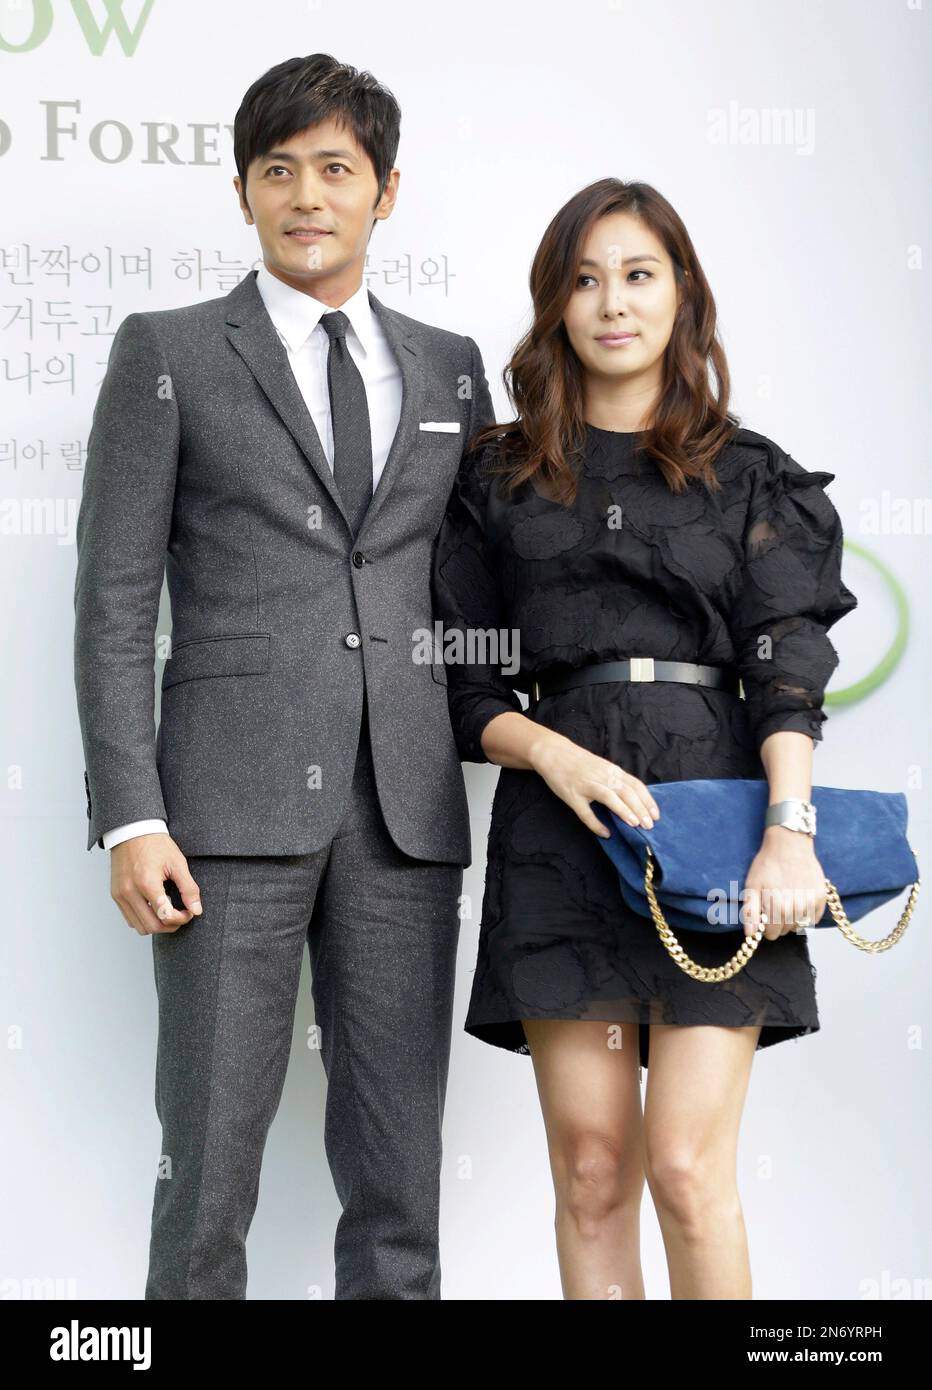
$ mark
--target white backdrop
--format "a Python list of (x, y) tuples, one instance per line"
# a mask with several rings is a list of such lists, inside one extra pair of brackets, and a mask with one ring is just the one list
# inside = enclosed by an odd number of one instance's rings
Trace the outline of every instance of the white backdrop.
[[(482, 349), (500, 418), (507, 412), (500, 371), (527, 320), (529, 260), (552, 214), (578, 188), (607, 175), (651, 181), (684, 216), (717, 298), (738, 413), (812, 469), (826, 469), (848, 535), (890, 566), (912, 601), (913, 631), (895, 673), (865, 699), (830, 713), (814, 762), (817, 783), (908, 792), (911, 844), (928, 867), (928, 635), (921, 570), (928, 552), (929, 288), (923, 266), (929, 227), (930, 5), (901, 0), (656, 0), (385, 5), (369, 0), (252, 5), (126, 0), (127, 33), (98, 41), (103, 2), (0, 0), (0, 127), (2, 334), (0, 469), (3, 659), (0, 802), (6, 899), (2, 993), (4, 1095), (2, 1297), (142, 1297), (160, 1132), (153, 1106), (157, 1008), (149, 942), (129, 930), (109, 896), (109, 855), (87, 851), (82, 755), (72, 680), (74, 533), (91, 412), (114, 332), (125, 314), (224, 294), (257, 260), (259, 244), (236, 207), (231, 124), (243, 92), (262, 71), (289, 56), (323, 51), (372, 72), (396, 94), (403, 111), (398, 208), (370, 241), (369, 285), (401, 312), (474, 337)], [(757, 1299), (930, 1297), (928, 1146), (929, 899), (924, 897), (902, 944), (875, 959), (856, 951), (835, 931), (810, 932), (823, 1030), (756, 1054), (738, 1158)], [(551, 1181), (531, 1062), (462, 1033), (475, 956), (489, 807), (498, 769), (468, 765), (475, 858), (464, 885), (472, 911), (463, 923), (445, 1134), (442, 1245), (445, 1299), (559, 1299)], [(306, 958), (290, 1071), (268, 1145), (249, 1249), (251, 1299), (333, 1298), (332, 1239), (338, 1208), (322, 1146), (323, 1066), (306, 1042), (313, 1018)], [(871, 566), (850, 553), (844, 575), (861, 605), (832, 635), (842, 659), (832, 689), (849, 686), (872, 669), (894, 635), (894, 605)], [(660, 1231), (646, 1193), (642, 1223), (647, 1297), (669, 1298)], [(148, 144), (155, 122), (177, 127), (173, 160)], [(896, 915), (892, 906), (865, 923), (869, 935), (884, 934)]]

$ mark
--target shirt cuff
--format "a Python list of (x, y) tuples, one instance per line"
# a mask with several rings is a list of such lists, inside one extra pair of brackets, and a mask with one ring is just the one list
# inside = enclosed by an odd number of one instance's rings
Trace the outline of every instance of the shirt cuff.
[(109, 850), (124, 841), (141, 835), (155, 833), (169, 833), (165, 822), (160, 819), (149, 819), (126, 824), (103, 834), (103, 848)]

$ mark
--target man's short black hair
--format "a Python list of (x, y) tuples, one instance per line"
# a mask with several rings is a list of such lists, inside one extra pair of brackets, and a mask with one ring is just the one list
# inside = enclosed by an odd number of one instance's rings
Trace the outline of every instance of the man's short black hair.
[(321, 53), (289, 59), (269, 69), (251, 85), (243, 98), (234, 121), (234, 157), (245, 195), (247, 169), (252, 161), (308, 127), (331, 117), (346, 122), (371, 160), (378, 182), (377, 202), (381, 198), (396, 157), (400, 135), (400, 109), (395, 97), (369, 73), (339, 62), (330, 55)]

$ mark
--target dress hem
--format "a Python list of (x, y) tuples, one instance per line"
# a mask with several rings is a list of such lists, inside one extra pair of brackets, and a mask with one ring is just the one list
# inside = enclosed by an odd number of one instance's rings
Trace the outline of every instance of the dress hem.
[[(464, 1031), (478, 1040), (516, 1054), (530, 1056), (530, 1050), (520, 1018), (470, 1019), (464, 1025)], [(820, 1021), (781, 1025), (777, 1024), (763, 1024), (755, 1052), (785, 1041), (799, 1040), (821, 1031)], [(639, 1039), (640, 1067), (647, 1069), (649, 1053), (649, 1023), (640, 1018), (598, 1017), (586, 1016), (585, 1022), (624, 1023), (637, 1023), (639, 1027)], [(548, 1018), (580, 1021), (577, 1014), (535, 1014), (529, 1010), (527, 1018)], [(733, 1027), (754, 1025), (701, 1025), (675, 1024), (671, 1026), (702, 1026)]]

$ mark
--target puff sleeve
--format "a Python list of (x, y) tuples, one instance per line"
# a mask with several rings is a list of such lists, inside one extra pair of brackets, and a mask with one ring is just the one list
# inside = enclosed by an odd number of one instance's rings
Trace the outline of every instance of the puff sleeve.
[[(494, 716), (507, 711), (523, 712), (522, 704), (502, 673), (501, 665), (484, 661), (481, 657), (500, 655), (499, 636), (505, 629), (502, 598), (486, 533), (485, 519), (489, 480), (481, 471), (488, 459), (488, 448), (464, 454), (433, 549), (432, 588), (434, 619), (442, 624), (446, 649), (455, 652), (457, 639), (462, 643), (463, 661), (447, 658), (447, 690), (451, 723), (459, 755), (462, 761), (489, 762), (479, 740), (485, 726)], [(449, 637), (454, 632), (461, 634), (459, 639)]]
[(841, 580), (843, 532), (840, 518), (824, 490), (835, 474), (809, 471), (767, 440), (763, 467), (754, 469), (744, 539), (744, 561), (729, 623), (751, 728), (758, 752), (767, 736), (782, 729), (807, 733), (816, 743), (822, 740), (821, 726), (826, 718), (822, 705), (825, 689), (839, 658), (827, 634), (832, 625), (857, 606), (857, 600)]

